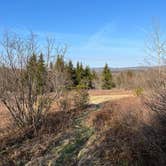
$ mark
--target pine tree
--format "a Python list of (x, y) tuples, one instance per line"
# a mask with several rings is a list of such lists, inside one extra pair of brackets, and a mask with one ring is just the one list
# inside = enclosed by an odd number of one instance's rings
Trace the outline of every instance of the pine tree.
[(27, 71), (31, 77), (31, 79), (35, 79), (37, 70), (37, 58), (36, 54), (33, 54), (29, 59), (27, 66)]
[(93, 71), (92, 69), (92, 76), (94, 80), (97, 80), (98, 78), (97, 74), (94, 69)]
[(77, 61), (76, 70), (76, 75), (77, 85), (80, 85), (81, 83), (82, 78), (83, 80), (84, 71), (82, 63), (81, 64), (78, 62)]
[(102, 73), (102, 88), (105, 89), (111, 89), (113, 86), (114, 85), (112, 79), (112, 75), (111, 71), (108, 66), (106, 63)]
[(74, 87), (77, 85), (76, 71), (71, 60), (66, 64), (66, 69), (68, 76), (69, 80), (71, 81), (71, 85), (69, 86)]
[(37, 65), (37, 77), (38, 87), (38, 91), (39, 93), (43, 93), (44, 86), (46, 82), (46, 70), (45, 63), (43, 58), (43, 54), (41, 53), (39, 57), (39, 59)]
[(32, 85), (36, 87), (36, 92), (34, 93), (42, 94), (43, 92), (44, 87), (46, 80), (46, 70), (45, 63), (43, 58), (43, 54), (40, 54), (39, 58), (38, 60), (36, 54), (33, 54), (29, 59), (26, 69), (24, 78), (23, 77), (23, 81), (24, 79), (28, 80), (28, 82), (34, 83)]
[(77, 86), (88, 89), (92, 89), (94, 88), (94, 84), (93, 82), (96, 78), (97, 80), (97, 76), (96, 73), (92, 72), (89, 66), (87, 66), (84, 68), (82, 64), (82, 63), (77, 62), (76, 68), (75, 71), (76, 69), (76, 74)]
[(54, 69), (59, 72), (64, 72), (65, 68), (65, 64), (64, 57), (63, 55), (58, 55), (54, 66)]
[(84, 79), (82, 80), (86, 81), (83, 83), (85, 83), (85, 87), (88, 89), (92, 89), (93, 87), (92, 83), (93, 79), (93, 76), (89, 67), (90, 66), (86, 66), (85, 70), (84, 71)]
[(23, 75), (22, 76), (22, 80), (26, 85), (27, 83), (32, 85), (33, 86), (37, 86), (35, 85), (37, 81), (36, 77), (37, 69), (37, 58), (36, 54), (32, 54), (29, 58), (27, 63), (26, 65), (26, 69)]

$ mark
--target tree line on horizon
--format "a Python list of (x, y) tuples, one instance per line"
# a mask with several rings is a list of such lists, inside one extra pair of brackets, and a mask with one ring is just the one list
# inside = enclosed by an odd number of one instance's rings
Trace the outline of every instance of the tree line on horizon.
[[(59, 74), (59, 78), (62, 76), (66, 83), (65, 82), (65, 87), (68, 89), (78, 88), (87, 89), (95, 89), (95, 80), (99, 80), (97, 73), (88, 66), (88, 65), (84, 67), (82, 63), (78, 61), (75, 67), (70, 59), (67, 63), (64, 59), (64, 55), (57, 55), (56, 60), (54, 64), (51, 61), (49, 68), (54, 71), (55, 71), (55, 73)], [(42, 53), (38, 56), (34, 53), (29, 59), (27, 67), (32, 73), (34, 79), (36, 77), (38, 84), (38, 92), (42, 91), (42, 88), (45, 82), (45, 77), (47, 73), (47, 68), (45, 64), (44, 56)], [(113, 81), (112, 73), (107, 63), (104, 67), (103, 69), (101, 79), (102, 83), (101, 88), (104, 89), (111, 89), (115, 87), (115, 83)], [(37, 69), (37, 72), (33, 71)]]

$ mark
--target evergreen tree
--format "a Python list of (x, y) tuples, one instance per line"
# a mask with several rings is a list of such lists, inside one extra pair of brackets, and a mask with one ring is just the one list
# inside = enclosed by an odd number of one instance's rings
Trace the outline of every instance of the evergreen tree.
[(85, 83), (85, 87), (88, 89), (92, 89), (93, 87), (92, 83), (93, 79), (93, 76), (91, 71), (89, 67), (90, 66), (86, 66), (85, 70), (84, 71), (84, 79), (82, 80), (86, 81), (83, 83)]
[(45, 63), (43, 58), (43, 54), (40, 54), (39, 58), (38, 60), (36, 54), (33, 54), (29, 59), (26, 70), (25, 74), (24, 79), (28, 79), (28, 83), (29, 82), (33, 83), (32, 86), (36, 86), (36, 91), (37, 89), (36, 93), (41, 94), (43, 93), (44, 86), (45, 84), (46, 76), (46, 72)]
[(80, 85), (81, 83), (82, 78), (83, 80), (84, 75), (84, 71), (82, 63), (81, 64), (78, 62), (77, 61), (76, 70), (76, 77), (77, 85)]
[(32, 54), (29, 58), (26, 66), (26, 69), (23, 76), (22, 75), (22, 80), (24, 83), (28, 83), (32, 85), (32, 86), (36, 86), (33, 84), (36, 84), (37, 80), (36, 74), (37, 72), (37, 58), (36, 54)]
[(35, 79), (37, 70), (37, 58), (36, 54), (33, 54), (29, 59), (27, 66), (27, 71), (31, 77), (31, 79)]
[(41, 53), (39, 57), (39, 59), (37, 65), (37, 77), (38, 87), (38, 91), (39, 93), (43, 93), (44, 86), (46, 82), (46, 70), (45, 63), (43, 58), (43, 54)]
[(66, 64), (66, 69), (68, 76), (68, 77), (71, 82), (71, 87), (73, 87), (77, 85), (76, 71), (71, 60)]
[(97, 80), (98, 78), (97, 74), (94, 69), (93, 71), (92, 69), (92, 76), (94, 80)]
[(54, 66), (54, 69), (59, 72), (64, 72), (65, 68), (65, 64), (64, 57), (63, 55), (58, 55)]
[(84, 68), (82, 64), (82, 63), (77, 62), (76, 69), (76, 75), (77, 85), (83, 88), (89, 89), (93, 89), (94, 87), (94, 85), (93, 80), (97, 79), (97, 77), (96, 73), (92, 72), (89, 66), (87, 66)]
[(66, 69), (69, 74), (72, 75), (74, 68), (72, 61), (70, 60), (66, 65)]
[(111, 89), (113, 86), (114, 85), (112, 79), (112, 75), (111, 71), (108, 66), (106, 63), (102, 73), (102, 88), (105, 89)]

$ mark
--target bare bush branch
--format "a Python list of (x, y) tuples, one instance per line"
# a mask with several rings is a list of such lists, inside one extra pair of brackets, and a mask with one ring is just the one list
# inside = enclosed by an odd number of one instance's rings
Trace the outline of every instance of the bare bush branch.
[[(31, 31), (29, 38), (25, 38), (21, 37), (13, 33), (7, 33), (5, 34), (2, 42), (3, 52), (0, 59), (0, 98), (3, 103), (7, 108), (11, 114), (18, 127), (32, 126), (35, 130), (42, 122), (42, 118), (45, 114), (50, 108), (52, 102), (60, 97), (62, 93), (64, 85), (63, 79), (59, 79), (58, 74), (48, 68), (49, 56), (52, 47), (52, 43), (48, 42), (48, 53), (44, 59), (47, 58), (47, 62), (45, 65), (42, 61), (39, 63), (39, 58), (35, 59), (38, 47), (35, 36)], [(40, 68), (42, 67), (47, 69), (45, 70)], [(44, 65), (39, 67), (39, 64)], [(54, 93), (49, 93), (52, 91)]]

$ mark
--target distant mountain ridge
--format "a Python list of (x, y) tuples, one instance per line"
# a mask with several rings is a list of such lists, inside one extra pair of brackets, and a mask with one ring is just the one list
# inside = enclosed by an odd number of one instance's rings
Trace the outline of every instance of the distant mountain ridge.
[[(119, 67), (115, 68), (110, 68), (112, 72), (118, 72), (131, 70), (136, 71), (146, 70), (151, 68), (155, 68), (156, 67), (146, 66), (138, 66), (136, 67), (121, 67), (117, 68)], [(92, 70), (95, 70), (96, 72), (100, 72), (104, 69), (102, 67), (94, 68), (96, 67), (92, 68)]]

